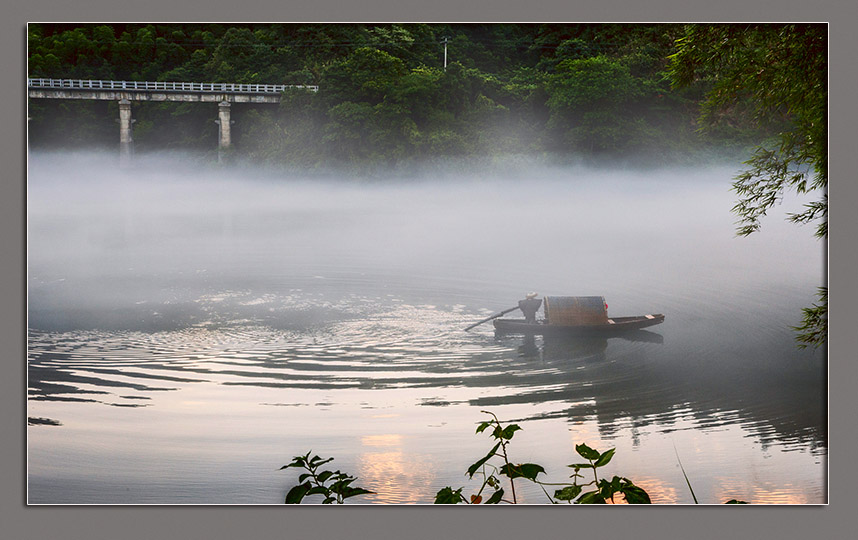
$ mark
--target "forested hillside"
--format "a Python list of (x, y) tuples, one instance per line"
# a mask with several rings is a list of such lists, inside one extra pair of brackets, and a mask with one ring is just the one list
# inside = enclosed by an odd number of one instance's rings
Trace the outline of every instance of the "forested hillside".
[[(677, 40), (686, 30), (683, 25), (536, 24), (260, 24), (256, 25), (178, 24), (47, 25), (34, 23), (28, 27), (28, 76), (56, 78), (319, 85), (318, 93), (296, 90), (286, 94), (279, 105), (233, 105), (233, 153), (255, 161), (306, 167), (390, 165), (427, 159), (514, 154), (617, 157), (644, 156), (650, 160), (671, 161), (712, 150), (743, 148), (760, 134), (754, 125), (743, 125), (740, 115), (704, 136), (697, 132), (698, 106), (709, 86), (705, 76), (680, 90), (672, 90), (666, 71)], [(110, 148), (118, 145), (117, 103), (29, 100), (31, 148)], [(195, 103), (139, 103), (133, 109), (136, 151), (175, 149), (216, 151), (215, 105)]]

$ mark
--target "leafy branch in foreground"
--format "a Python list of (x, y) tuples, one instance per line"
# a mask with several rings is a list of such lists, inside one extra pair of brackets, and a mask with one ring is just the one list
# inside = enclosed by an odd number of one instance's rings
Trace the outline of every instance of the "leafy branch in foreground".
[[(504, 427), (493, 413), (481, 411), (492, 416), (492, 420), (483, 422), (476, 428), (476, 433), (480, 433), (491, 427), (490, 437), (498, 441), (490, 451), (482, 458), (470, 466), (466, 473), (471, 480), (477, 473), (483, 478), (482, 483), (478, 491), (467, 499), (462, 494), (463, 487), (455, 490), (450, 487), (443, 488), (436, 495), (435, 504), (456, 504), (460, 502), (471, 504), (478, 504), (482, 502), (485, 489), (489, 487), (494, 490), (491, 496), (486, 500), (484, 504), (496, 504), (502, 502), (517, 503), (514, 479), (520, 477), (535, 480), (537, 475), (545, 470), (540, 466), (535, 464), (520, 464), (514, 465), (509, 462), (507, 448), (516, 431), (521, 429), (518, 425), (512, 424)], [(508, 476), (512, 500), (503, 500), (505, 493), (498, 476)], [(489, 461), (496, 456), (502, 459), (503, 465), (499, 468)]]
[(323, 495), (323, 504), (342, 504), (346, 498), (358, 495), (375, 493), (363, 488), (350, 486), (357, 479), (338, 470), (334, 471), (327, 470), (319, 471), (320, 466), (332, 461), (334, 458), (323, 459), (317, 455), (310, 457), (310, 452), (302, 456), (295, 456), (292, 462), (280, 468), (280, 470), (291, 468), (301, 468), (307, 471), (299, 476), (299, 484), (290, 489), (285, 498), (285, 504), (300, 504), (305, 496), (318, 495)]
[[(575, 470), (571, 476), (573, 483), (550, 483), (539, 480), (537, 476), (546, 471), (542, 466), (534, 463), (513, 464), (509, 461), (508, 446), (514, 434), (522, 428), (515, 424), (503, 425), (492, 412), (481, 411), (492, 416), (491, 420), (482, 422), (477, 428), (476, 434), (491, 428), (490, 436), (498, 442), (486, 455), (469, 467), (466, 473), (471, 479), (478, 473), (483, 479), (480, 488), (467, 499), (462, 493), (464, 488), (453, 489), (449, 486), (442, 489), (436, 494), (435, 504), (478, 504), (482, 502), (484, 492), (488, 486), (494, 490), (484, 504), (496, 504), (502, 502), (516, 504), (515, 479), (522, 478), (539, 485), (552, 504), (561, 501), (580, 504), (602, 504), (616, 501), (614, 497), (620, 493), (629, 504), (647, 504), (651, 502), (648, 493), (627, 478), (615, 476), (610, 480), (598, 478), (597, 469), (610, 463), (615, 451), (613, 448), (602, 453), (584, 444), (576, 445), (576, 452), (589, 462), (568, 465)], [(508, 478), (512, 497), (511, 501), (504, 499), (504, 490), (499, 480), (503, 476)], [(583, 469), (593, 469), (593, 480), (583, 484), (578, 482), (585, 477), (578, 473)], [(562, 487), (555, 490), (553, 496), (548, 493), (545, 486)], [(491, 462), (492, 458), (499, 458), (500, 466)], [(591, 486), (596, 489), (582, 493), (585, 488)]]
[[(609, 500), (615, 502), (615, 495), (620, 494), (624, 496), (626, 502), (630, 504), (650, 504), (651, 500), (645, 490), (633, 484), (632, 480), (622, 477), (614, 476), (610, 481), (598, 478), (597, 469), (607, 464), (613, 457), (615, 449), (610, 449), (603, 453), (589, 447), (584, 443), (576, 445), (576, 452), (589, 462), (568, 465), (574, 469), (572, 477), (574, 481), (572, 485), (555, 492), (555, 498), (572, 502), (578, 496), (585, 486), (592, 486), (598, 489), (581, 494), (575, 502), (579, 504), (605, 504)], [(594, 480), (582, 485), (578, 485), (578, 478), (585, 478), (578, 472), (583, 469), (593, 469)]]
[[(496, 442), (489, 452), (469, 467), (466, 473), (472, 480), (476, 475), (483, 479), (477, 492), (466, 497), (463, 493), (465, 488), (444, 487), (436, 493), (434, 504), (497, 504), (502, 502), (516, 504), (515, 479), (522, 479), (538, 484), (551, 503), (598, 504), (617, 503), (619, 498), (629, 504), (651, 504), (650, 495), (627, 478), (614, 475), (610, 480), (599, 477), (598, 470), (608, 464), (615, 454), (615, 447), (602, 453), (582, 443), (575, 446), (576, 452), (588, 462), (567, 465), (573, 469), (572, 482), (550, 483), (537, 479), (538, 474), (547, 472), (542, 466), (534, 463), (510, 463), (508, 449), (514, 434), (522, 428), (516, 424), (503, 425), (494, 413), (481, 411), (491, 416), (490, 420), (480, 423), (475, 433), (487, 432)], [(323, 504), (342, 504), (346, 498), (375, 492), (350, 485), (357, 479), (340, 471), (319, 470), (322, 465), (331, 462), (334, 458), (324, 459), (309, 452), (305, 455), (294, 457), (292, 462), (279, 469), (300, 468), (306, 471), (299, 476), (299, 484), (290, 489), (285, 498), (285, 504), (300, 504), (306, 496), (323, 495)], [(508, 479), (512, 499), (506, 499), (501, 477)], [(678, 461), (695, 503), (698, 502), (681, 462)], [(592, 470), (593, 480), (583, 483), (585, 476), (579, 473), (586, 470)], [(743, 501), (732, 499), (725, 504), (748, 504)], [(492, 493), (483, 500), (488, 487)], [(546, 487), (555, 488), (552, 496)]]

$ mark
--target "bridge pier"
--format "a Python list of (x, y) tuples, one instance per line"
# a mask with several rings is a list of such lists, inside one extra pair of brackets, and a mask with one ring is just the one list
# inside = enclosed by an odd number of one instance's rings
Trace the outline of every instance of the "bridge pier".
[(218, 149), (218, 163), (222, 162), (225, 154), (231, 145), (231, 136), (230, 129), (231, 123), (230, 116), (231, 104), (227, 101), (221, 101), (218, 106), (218, 120), (215, 121), (219, 126)]
[(223, 161), (231, 144), (231, 123), (230, 116), (231, 102), (252, 104), (279, 103), (283, 92), (291, 88), (302, 89), (313, 92), (318, 91), (318, 86), (179, 82), (162, 82), (91, 80), (28, 78), (28, 99), (55, 99), (102, 100), (119, 101), (120, 145), (120, 166), (130, 166), (134, 153), (132, 132), (131, 101), (219, 103), (218, 118), (215, 122), (219, 124), (218, 161)]
[(133, 154), (133, 148), (132, 125), (133, 121), (131, 115), (131, 101), (122, 98), (119, 102), (120, 143), (120, 167), (127, 167), (131, 165)]

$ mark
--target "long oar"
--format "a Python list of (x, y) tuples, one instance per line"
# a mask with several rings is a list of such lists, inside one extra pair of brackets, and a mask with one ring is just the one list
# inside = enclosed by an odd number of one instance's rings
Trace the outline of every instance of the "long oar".
[(473, 328), (488, 321), (499, 317), (505, 314), (520, 308), (517, 306), (512, 308), (507, 309), (473, 324), (464, 329), (464, 331), (468, 331)]

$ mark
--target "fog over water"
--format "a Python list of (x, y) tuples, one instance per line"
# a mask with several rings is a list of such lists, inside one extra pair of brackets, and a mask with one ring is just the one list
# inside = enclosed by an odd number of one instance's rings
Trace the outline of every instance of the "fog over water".
[[(359, 476), (359, 484), (378, 493), (355, 502), (427, 503), (441, 487), (466, 485), (464, 471), (490, 448), (488, 437), (473, 434), (486, 409), (522, 426), (513, 443), (519, 460), (542, 463), (553, 481), (563, 481), (577, 442), (617, 450), (613, 470), (646, 487), (656, 502), (692, 502), (674, 454), (675, 445), (699, 499), (712, 503), (734, 498), (759, 502), (825, 503), (825, 360), (821, 351), (796, 350), (792, 329), (824, 280), (824, 246), (812, 230), (783, 220), (808, 200), (788, 198), (764, 219), (761, 232), (736, 238), (730, 182), (740, 163), (664, 169), (548, 164), (518, 160), (369, 178), (279, 172), (247, 166), (222, 168), (177, 157), (140, 159), (132, 170), (117, 170), (115, 155), (31, 154), (28, 175), (28, 415), (60, 424), (35, 421), (28, 429), (29, 501), (71, 503), (278, 503), (295, 479), (277, 468), (310, 449), (336, 458), (336, 466)], [(611, 316), (665, 313), (665, 323), (626, 339), (526, 338), (495, 335), (489, 323), (465, 334), (463, 327), (514, 304), (530, 290), (543, 295), (605, 295)], [(527, 502), (546, 503), (540, 490), (521, 487)]]

